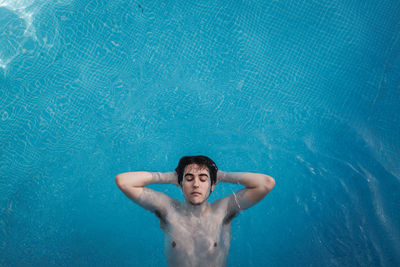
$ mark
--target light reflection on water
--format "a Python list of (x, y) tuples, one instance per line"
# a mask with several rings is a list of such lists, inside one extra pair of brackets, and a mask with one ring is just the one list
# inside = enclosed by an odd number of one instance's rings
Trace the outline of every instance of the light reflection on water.
[[(398, 70), (398, 17), (393, 11), (400, 7), (394, 2), (357, 4), (325, 1), (305, 3), (273, 1), (256, 3), (200, 2), (195, 3), (100, 1), (0, 1), (0, 92), (1, 146), (0, 171), (2, 179), (1, 198), (0, 264), (95, 265), (129, 265), (133, 262), (146, 266), (165, 265), (162, 236), (156, 218), (124, 199), (115, 187), (114, 178), (117, 173), (132, 170), (168, 171), (174, 168), (179, 158), (187, 154), (205, 154), (214, 159), (222, 170), (263, 172), (275, 176), (276, 187), (267, 198), (235, 219), (228, 266), (262, 266), (267, 263), (272, 266), (395, 266), (400, 264), (400, 234), (396, 226), (400, 223), (398, 198), (400, 171)], [(212, 201), (241, 188), (225, 185), (212, 194)], [(170, 187), (155, 187), (179, 199), (182, 193)]]

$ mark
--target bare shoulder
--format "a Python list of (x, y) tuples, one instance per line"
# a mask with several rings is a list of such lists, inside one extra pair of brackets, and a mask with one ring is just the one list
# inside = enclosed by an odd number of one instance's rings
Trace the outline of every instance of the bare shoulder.
[(245, 196), (248, 189), (245, 188), (238, 191), (239, 192), (234, 192), (226, 197), (220, 199), (211, 204), (214, 211), (215, 212), (223, 212), (225, 219), (226, 222), (229, 222), (237, 215), (242, 211), (249, 208), (253, 206), (257, 203), (257, 201), (253, 201), (249, 199)]
[(226, 209), (230, 200), (230, 196), (226, 196), (228, 197), (221, 198), (212, 203), (211, 206), (212, 210), (215, 212)]

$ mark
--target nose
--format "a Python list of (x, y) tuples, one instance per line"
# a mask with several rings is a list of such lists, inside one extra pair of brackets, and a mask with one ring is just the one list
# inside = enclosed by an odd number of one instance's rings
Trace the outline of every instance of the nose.
[(194, 179), (193, 187), (194, 186), (195, 187), (199, 187), (199, 180), (198, 179)]

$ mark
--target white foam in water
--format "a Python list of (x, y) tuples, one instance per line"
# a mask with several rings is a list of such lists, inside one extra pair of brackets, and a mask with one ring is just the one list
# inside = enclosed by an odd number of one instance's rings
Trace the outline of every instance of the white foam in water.
[[(36, 41), (37, 39), (35, 29), (32, 23), (33, 23), (34, 14), (39, 10), (43, 3), (43, 1), (23, 0), (17, 1), (19, 0), (0, 0), (0, 8), (4, 8), (9, 10), (13, 12), (17, 16), (21, 19), (25, 21), (25, 30), (23, 36), (19, 36), (22, 37), (31, 38)], [(5, 69), (7, 66), (21, 51), (22, 44), (26, 42), (27, 39), (25, 39), (19, 45), (18, 49), (14, 49), (14, 51), (10, 55), (6, 56), (0, 50), (0, 67)], [(8, 42), (8, 46), (12, 46), (12, 42)]]
[[(35, 38), (36, 38), (35, 34), (35, 30), (33, 26), (32, 26), (34, 11), (41, 5), (36, 5), (36, 7), (31, 6), (33, 5), (35, 1), (29, 0), (31, 1), (26, 1), (0, 0), (0, 7), (6, 8), (14, 12), (17, 16), (25, 21), (26, 25), (26, 29), (24, 33), (25, 36), (29, 36)], [(38, 4), (37, 0), (35, 4)]]

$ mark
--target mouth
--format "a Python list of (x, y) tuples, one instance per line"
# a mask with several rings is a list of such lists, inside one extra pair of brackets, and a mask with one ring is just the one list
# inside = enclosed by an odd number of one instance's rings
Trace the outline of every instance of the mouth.
[(202, 194), (198, 192), (192, 192), (191, 195), (195, 196), (199, 196)]

